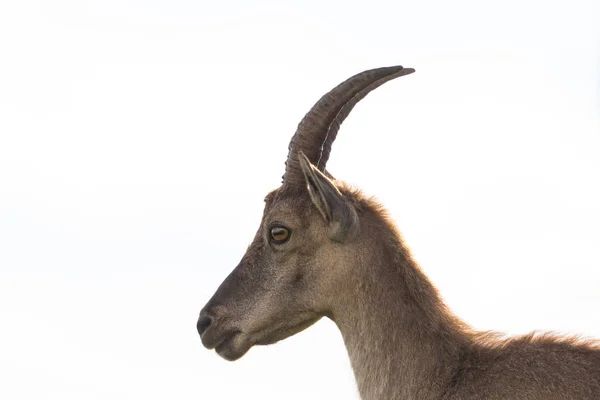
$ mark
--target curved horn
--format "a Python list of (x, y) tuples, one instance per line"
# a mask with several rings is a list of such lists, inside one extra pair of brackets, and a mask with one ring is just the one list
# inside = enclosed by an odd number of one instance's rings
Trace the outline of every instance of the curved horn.
[(415, 72), (413, 68), (404, 68), (400, 66), (392, 66), (364, 71), (352, 77), (340, 84), (322, 97), (303, 118), (289, 144), (288, 148), (289, 152), (286, 164), (286, 171), (282, 181), (287, 184), (299, 184), (304, 181), (298, 158), (298, 152), (301, 151), (323, 172), (328, 159), (332, 144), (336, 137), (341, 124), (356, 104), (370, 92), (386, 82), (395, 78)]

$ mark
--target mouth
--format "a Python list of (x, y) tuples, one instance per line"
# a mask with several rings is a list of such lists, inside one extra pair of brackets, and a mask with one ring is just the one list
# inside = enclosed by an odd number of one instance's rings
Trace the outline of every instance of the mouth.
[(205, 347), (210, 350), (215, 350), (217, 354), (226, 360), (230, 361), (234, 361), (244, 356), (251, 346), (244, 339), (243, 333), (238, 330), (231, 331), (217, 336), (213, 331), (214, 330), (208, 329), (201, 337), (202, 342)]
[(210, 326), (201, 334), (201, 340), (204, 346), (210, 350), (214, 349), (219, 356), (228, 361), (234, 361), (239, 359), (245, 355), (253, 345), (267, 345), (275, 343), (299, 332), (305, 329), (318, 321), (320, 317), (311, 316), (311, 318), (302, 319), (293, 324), (287, 324), (275, 327), (266, 332), (262, 330), (258, 332), (245, 333), (238, 329), (223, 331), (219, 332), (218, 326)]
[(230, 361), (234, 361), (239, 359), (245, 355), (252, 345), (245, 343), (241, 332), (237, 332), (223, 340), (219, 345), (214, 348), (217, 354), (226, 360)]

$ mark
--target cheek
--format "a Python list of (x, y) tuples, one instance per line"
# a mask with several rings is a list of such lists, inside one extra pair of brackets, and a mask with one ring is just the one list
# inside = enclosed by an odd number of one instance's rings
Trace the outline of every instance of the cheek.
[(287, 261), (289, 272), (289, 281), (295, 284), (301, 284), (314, 278), (314, 273), (313, 268), (314, 264), (314, 254), (297, 253), (293, 256)]
[(303, 301), (319, 301), (323, 292), (321, 288), (324, 277), (322, 271), (316, 263), (316, 261), (313, 254), (307, 259), (303, 257), (293, 266), (293, 270), (288, 279), (288, 282), (290, 289), (296, 297)]
[(297, 271), (294, 275), (292, 280), (292, 284), (296, 286), (296, 285), (300, 285), (303, 283), (304, 279), (304, 273), (301, 271)]

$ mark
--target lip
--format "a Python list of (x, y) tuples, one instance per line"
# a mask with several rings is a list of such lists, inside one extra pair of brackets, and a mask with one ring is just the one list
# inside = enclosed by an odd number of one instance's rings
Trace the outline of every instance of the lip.
[(234, 340), (242, 331), (237, 330), (233, 330), (222, 333), (217, 332), (213, 327), (209, 327), (200, 337), (203, 345), (209, 350), (216, 349), (220, 346), (227, 344)]
[(217, 353), (221, 353), (222, 352), (227, 348), (231, 348), (233, 343), (238, 336), (240, 335), (240, 331), (236, 331), (229, 334), (230, 335), (225, 335), (223, 338), (214, 348)]
[(226, 360), (230, 361), (234, 361), (240, 358), (246, 354), (246, 353), (252, 346), (247, 343), (241, 338), (242, 334), (239, 330), (229, 335), (224, 338), (215, 348), (216, 353), (220, 356)]

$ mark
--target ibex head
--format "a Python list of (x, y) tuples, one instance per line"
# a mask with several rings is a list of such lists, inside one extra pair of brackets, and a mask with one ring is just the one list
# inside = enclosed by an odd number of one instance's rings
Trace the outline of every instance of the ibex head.
[(253, 345), (271, 344), (301, 331), (325, 316), (332, 317), (332, 305), (338, 300), (337, 295), (353, 274), (349, 267), (360, 254), (364, 233), (362, 216), (354, 195), (325, 170), (331, 147), (341, 124), (355, 105), (371, 91), (389, 80), (412, 73), (413, 69), (396, 66), (365, 71), (350, 78), (322, 97), (303, 119), (291, 141), (282, 186), (267, 195), (262, 220), (254, 239), (239, 264), (225, 280), (202, 310), (197, 325), (203, 344), (228, 360), (240, 359)]

